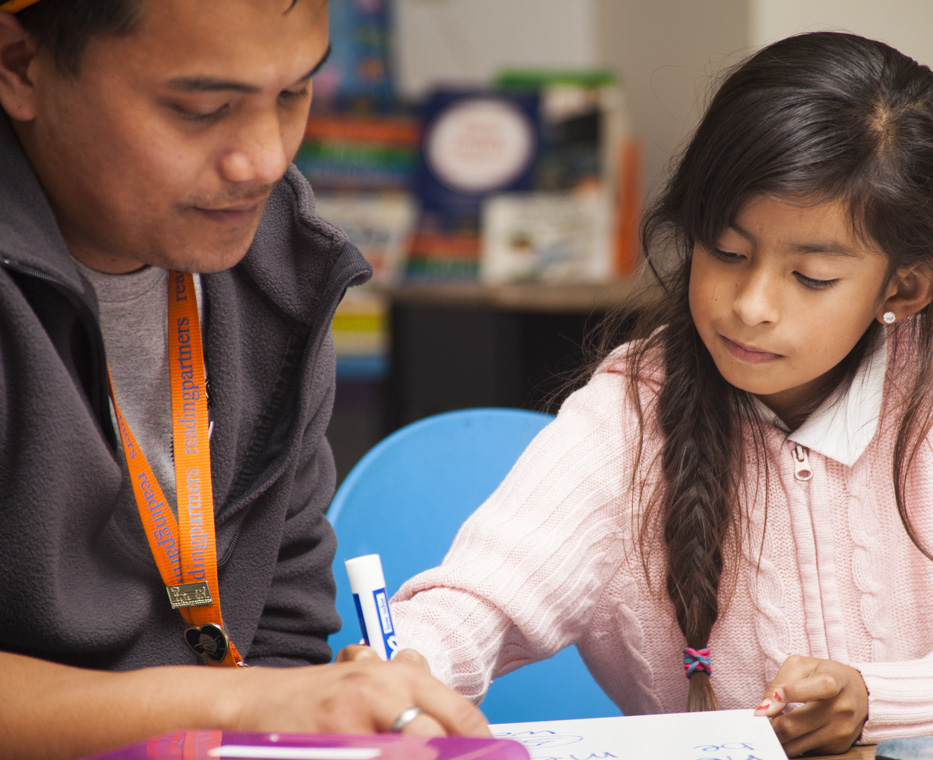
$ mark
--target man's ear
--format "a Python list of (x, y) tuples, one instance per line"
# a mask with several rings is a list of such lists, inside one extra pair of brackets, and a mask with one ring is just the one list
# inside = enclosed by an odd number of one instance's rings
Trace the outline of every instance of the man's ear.
[(927, 268), (916, 267), (909, 269), (899, 270), (895, 273), (893, 283), (894, 292), (885, 299), (877, 316), (880, 322), (885, 323), (883, 313), (892, 312), (898, 322), (917, 313), (930, 304), (933, 299), (933, 273)]
[(28, 71), (36, 57), (37, 47), (31, 36), (27, 34), (13, 14), (0, 12), (0, 105), (10, 118), (19, 121), (31, 121), (35, 116), (35, 91)]

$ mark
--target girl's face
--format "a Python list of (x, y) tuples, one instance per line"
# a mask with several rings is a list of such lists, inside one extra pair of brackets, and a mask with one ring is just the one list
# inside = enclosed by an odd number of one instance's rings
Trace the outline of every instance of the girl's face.
[(690, 311), (699, 333), (723, 377), (734, 386), (755, 395), (783, 419), (790, 419), (802, 406), (823, 399), (830, 371), (848, 354), (872, 322), (881, 314), (884, 301), (897, 291), (893, 282), (887, 282), (888, 257), (852, 232), (846, 203), (836, 201), (804, 206), (760, 195), (748, 202), (716, 242), (713, 251), (697, 243), (692, 259), (689, 290)]

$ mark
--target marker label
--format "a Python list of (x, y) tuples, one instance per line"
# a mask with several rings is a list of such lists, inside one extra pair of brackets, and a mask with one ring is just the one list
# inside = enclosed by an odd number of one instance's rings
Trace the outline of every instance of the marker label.
[(347, 560), (346, 567), (364, 641), (384, 659), (391, 659), (398, 649), (394, 626), (391, 616), (381, 562), (377, 553)]

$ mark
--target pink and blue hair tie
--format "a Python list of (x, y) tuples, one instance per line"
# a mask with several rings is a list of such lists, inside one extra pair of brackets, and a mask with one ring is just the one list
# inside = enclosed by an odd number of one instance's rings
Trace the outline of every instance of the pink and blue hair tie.
[(708, 675), (711, 674), (710, 657), (710, 648), (696, 649), (685, 647), (683, 651), (684, 655), (683, 662), (688, 680), (698, 670), (705, 671)]

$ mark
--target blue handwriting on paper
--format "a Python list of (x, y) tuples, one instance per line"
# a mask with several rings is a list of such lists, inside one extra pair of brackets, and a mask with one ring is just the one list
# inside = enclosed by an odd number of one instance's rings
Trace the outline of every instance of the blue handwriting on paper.
[[(570, 734), (564, 735), (548, 730), (533, 731), (527, 730), (514, 732), (495, 732), (495, 738), (508, 738), (520, 742), (527, 748), (535, 750), (548, 750), (555, 747), (577, 744), (583, 740), (583, 736)], [(533, 754), (533, 760), (617, 760), (618, 756), (609, 751), (584, 754), (552, 755)]]
[(521, 742), (525, 747), (540, 748), (544, 748), (569, 745), (581, 742), (584, 737), (577, 735), (561, 735), (549, 730), (537, 731), (526, 730), (517, 732), (499, 732), (495, 734), (496, 738), (509, 738)]
[(745, 742), (728, 742), (721, 744), (712, 744), (695, 746), (694, 750), (703, 754), (698, 756), (696, 760), (762, 760), (762, 758), (755, 753), (755, 748), (751, 743)]

